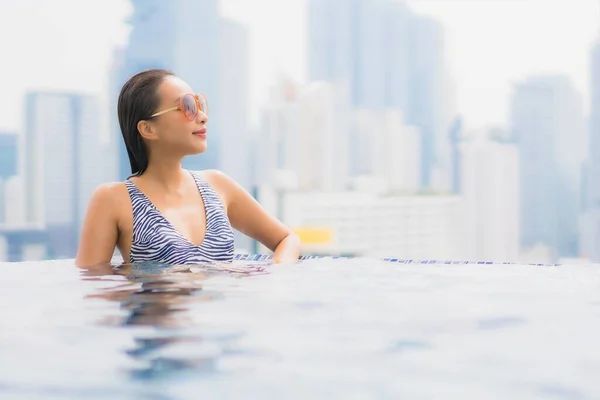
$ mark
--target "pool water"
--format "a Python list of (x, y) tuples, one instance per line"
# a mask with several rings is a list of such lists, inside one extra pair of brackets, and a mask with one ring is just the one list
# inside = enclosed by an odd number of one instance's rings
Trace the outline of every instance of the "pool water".
[(600, 266), (561, 266), (402, 264), (360, 259), (323, 260), (318, 258), (292, 265), (271, 266), (266, 264), (241, 262), (232, 266), (164, 267), (155, 266), (107, 267), (83, 271), (73, 267), (72, 260), (0, 265), (0, 399), (14, 399), (306, 399), (600, 399)]

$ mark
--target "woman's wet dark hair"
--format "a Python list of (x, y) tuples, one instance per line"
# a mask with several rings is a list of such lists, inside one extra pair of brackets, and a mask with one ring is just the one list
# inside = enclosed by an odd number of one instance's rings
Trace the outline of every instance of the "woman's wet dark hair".
[(166, 77), (174, 75), (171, 71), (163, 69), (150, 69), (138, 73), (130, 78), (123, 86), (119, 95), (117, 107), (118, 120), (125, 144), (130, 162), (132, 172), (132, 176), (139, 176), (148, 168), (148, 155), (147, 148), (138, 130), (137, 125), (140, 120), (148, 120), (155, 113), (160, 101), (157, 95), (157, 90), (159, 86)]

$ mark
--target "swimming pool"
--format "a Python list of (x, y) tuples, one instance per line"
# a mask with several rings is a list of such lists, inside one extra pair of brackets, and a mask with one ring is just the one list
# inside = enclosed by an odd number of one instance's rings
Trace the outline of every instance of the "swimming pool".
[(223, 267), (163, 268), (143, 266), (115, 271), (109, 268), (83, 272), (73, 267), (71, 260), (0, 265), (0, 399), (59, 399), (74, 398), (147, 399), (224, 398), (297, 399), (333, 398), (424, 399), (591, 399), (600, 397), (600, 267), (593, 265), (564, 266), (407, 264), (357, 259), (326, 260), (314, 258), (295, 265), (270, 266), (242, 261), (227, 270)]

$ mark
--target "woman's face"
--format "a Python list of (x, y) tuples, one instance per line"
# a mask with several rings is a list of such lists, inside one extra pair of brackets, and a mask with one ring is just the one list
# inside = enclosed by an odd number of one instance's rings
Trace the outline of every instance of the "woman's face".
[[(181, 156), (198, 154), (207, 150), (207, 124), (208, 118), (205, 112), (198, 110), (196, 116), (191, 120), (187, 117), (185, 112), (180, 109), (176, 109), (157, 116), (149, 120), (152, 126), (153, 133), (151, 146), (159, 146), (161, 152), (165, 150), (171, 151)], [(180, 105), (181, 98), (185, 95), (194, 93), (192, 89), (186, 82), (175, 76), (167, 76), (160, 85), (157, 92), (160, 102), (155, 112), (157, 113), (174, 108)], [(195, 103), (190, 110), (189, 105), (194, 102), (187, 101), (187, 111), (194, 111)]]

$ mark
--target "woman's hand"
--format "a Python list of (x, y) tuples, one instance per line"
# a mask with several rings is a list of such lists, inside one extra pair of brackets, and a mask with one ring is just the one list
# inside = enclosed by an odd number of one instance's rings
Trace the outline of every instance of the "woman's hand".
[(295, 234), (291, 233), (283, 239), (276, 247), (273, 257), (273, 264), (288, 263), (292, 263), (297, 262), (300, 255), (301, 249), (301, 243), (298, 237)]

